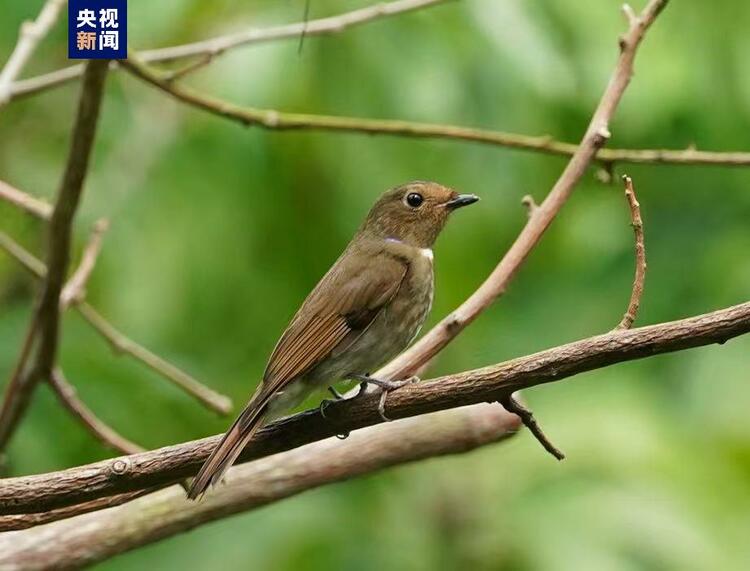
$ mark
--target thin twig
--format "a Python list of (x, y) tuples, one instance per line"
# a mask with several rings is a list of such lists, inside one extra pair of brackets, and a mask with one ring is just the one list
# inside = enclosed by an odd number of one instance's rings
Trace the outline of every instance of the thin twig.
[(183, 78), (201, 68), (209, 64), (213, 61), (213, 56), (210, 54), (204, 54), (193, 61), (188, 63), (181, 67), (172, 70), (164, 71), (164, 78), (166, 81), (173, 82)]
[(63, 310), (70, 306), (79, 304), (85, 299), (86, 293), (86, 286), (96, 264), (97, 259), (100, 252), (104, 233), (109, 229), (109, 222), (105, 217), (96, 222), (90, 236), (89, 241), (85, 249), (78, 267), (72, 276), (65, 285), (60, 296), (60, 303)]
[[(208, 111), (233, 119), (244, 125), (252, 125), (273, 130), (315, 130), (401, 136), (406, 137), (462, 141), (566, 157), (572, 156), (577, 148), (577, 144), (555, 140), (549, 135), (535, 136), (455, 125), (426, 123), (398, 120), (381, 120), (364, 118), (310, 114), (287, 113), (272, 109), (264, 109), (236, 106), (198, 93), (182, 86), (175, 86), (171, 91), (172, 95), (185, 102)], [(723, 166), (750, 166), (750, 152), (728, 152), (702, 151), (690, 147), (683, 150), (669, 149), (599, 149), (595, 159), (603, 164), (626, 163)], [(142, 78), (160, 87), (158, 81), (168, 85), (175, 82), (175, 75), (182, 76), (182, 71), (158, 73), (142, 68)], [(191, 64), (183, 70), (188, 73), (193, 71)], [(204, 63), (195, 63), (199, 68)], [(69, 79), (77, 77), (77, 73)]]
[[(272, 130), (314, 130), (363, 133), (374, 135), (393, 135), (410, 137), (460, 140), (532, 151), (561, 156), (572, 156), (579, 150), (576, 144), (557, 141), (548, 136), (530, 136), (490, 130), (450, 125), (422, 123), (397, 120), (383, 120), (351, 117), (281, 112), (277, 110), (239, 106), (201, 93), (172, 81), (170, 77), (152, 69), (132, 51), (126, 60), (121, 60), (121, 66), (143, 80), (171, 95), (178, 100), (216, 115), (236, 121), (245, 126), (256, 126)], [(637, 163), (663, 163), (701, 165), (750, 166), (750, 153), (741, 152), (733, 153), (708, 152), (689, 148), (684, 150), (665, 150), (597, 149), (593, 158), (605, 164), (612, 164), (616, 162)]]
[(21, 26), (19, 39), (5, 66), (0, 73), (0, 108), (11, 99), (13, 83), (18, 76), (40, 42), (55, 23), (66, 0), (47, 0), (35, 21), (26, 21)]
[(130, 441), (119, 434), (96, 416), (78, 396), (76, 390), (66, 379), (61, 369), (55, 367), (48, 379), (50, 385), (64, 407), (87, 428), (92, 435), (108, 448), (123, 454), (133, 454), (144, 451), (142, 447)]
[[(617, 330), (490, 366), (408, 385), (389, 394), (387, 416), (394, 419), (410, 417), (452, 408), (498, 400), (506, 395), (538, 385), (560, 381), (578, 374), (624, 362), (716, 343), (721, 344), (735, 337), (750, 333), (750, 301), (732, 307), (680, 320), (626, 330)], [(0, 515), (39, 512), (92, 500), (97, 498), (175, 482), (195, 474), (220, 439), (219, 435), (195, 441), (52, 473), (4, 479), (0, 488)], [(355, 437), (355, 430), (383, 422), (377, 409), (378, 394), (334, 402), (327, 408), (325, 418), (315, 409), (273, 422), (259, 431), (240, 456), (240, 463), (275, 454), (348, 431)]]
[(499, 297), (504, 294), (510, 282), (573, 192), (578, 182), (597, 153), (610, 137), (609, 122), (633, 74), (633, 64), (637, 49), (644, 35), (660, 11), (666, 4), (668, 0), (651, 0), (641, 14), (621, 39), (621, 53), (612, 75), (579, 146), (555, 185), (542, 203), (533, 210), (525, 226), (503, 258), (482, 285), (462, 304), (433, 328), (409, 349), (375, 374), (380, 378), (407, 378), (422, 364), (433, 357)]
[(633, 324), (637, 316), (643, 291), (647, 265), (644, 238), (643, 225), (639, 203), (636, 197), (631, 177), (623, 175), (623, 179), (625, 187), (625, 194), (628, 201), (635, 241), (635, 275), (628, 309), (616, 329), (629, 329)]
[[(192, 43), (143, 51), (139, 53), (146, 62), (166, 62), (189, 57), (208, 57), (210, 61), (222, 53), (238, 47), (278, 40), (296, 38), (305, 29), (305, 36), (313, 36), (337, 34), (356, 26), (440, 4), (447, 0), (399, 0), (391, 2), (382, 3), (329, 17), (310, 21), (277, 26), (260, 29), (250, 28), (241, 32), (229, 34)], [(83, 65), (73, 65), (42, 75), (13, 83), (11, 94), (13, 98), (34, 94), (61, 85), (79, 77), (83, 71)]]
[(531, 410), (527, 408), (517, 399), (511, 394), (504, 396), (498, 401), (507, 411), (517, 415), (523, 424), (543, 447), (549, 453), (558, 460), (563, 460), (565, 457), (564, 453), (554, 446), (544, 433), (535, 418)]
[(13, 204), (30, 214), (44, 220), (49, 220), (52, 211), (52, 207), (49, 203), (23, 192), (0, 180), (0, 198)]
[(95, 133), (108, 65), (108, 60), (91, 60), (86, 67), (71, 144), (64, 174), (50, 220), (48, 242), (48, 270), (43, 283), (37, 307), (32, 320), (36, 321), (39, 341), (35, 358), (28, 371), (11, 380), (7, 388), (0, 413), (0, 452), (4, 449), (26, 409), (39, 377), (47, 377), (52, 371), (56, 358), (59, 336), (59, 299), (69, 262), (69, 252), (73, 219), (81, 197)]
[[(86, 302), (74, 306), (78, 312), (110, 345), (117, 354), (126, 354), (139, 361), (159, 374), (212, 410), (223, 415), (229, 414), (233, 408), (232, 399), (213, 390), (180, 369), (134, 341), (118, 330), (92, 306)], [(0, 230), (0, 248), (4, 250), (34, 276), (42, 280), (46, 273), (46, 265)]]
[[(551, 136), (532, 136), (452, 125), (428, 124), (394, 120), (376, 120), (360, 118), (284, 113), (274, 110), (246, 109), (256, 114), (280, 118), (279, 129), (315, 129), (398, 135), (412, 137), (460, 140), (562, 156), (572, 156), (576, 150), (576, 144), (554, 140)], [(305, 23), (299, 23), (259, 30), (255, 29), (194, 43), (138, 52), (138, 56), (145, 62), (153, 63), (198, 56), (198, 60), (175, 71), (165, 72), (163, 80), (171, 82), (190, 73), (212, 61), (216, 55), (239, 46), (299, 36)], [(750, 153), (701, 151), (692, 146), (683, 150), (667, 149), (600, 149), (595, 157), (604, 164), (629, 163), (734, 166), (750, 166)], [(379, 17), (395, 15), (439, 3), (440, 0), (421, 3), (406, 0), (366, 8), (349, 13), (308, 22), (305, 36), (339, 32), (353, 25), (373, 21)], [(83, 65), (74, 65), (32, 78), (16, 82), (13, 86), (12, 98), (31, 95), (76, 79), (82, 74)], [(277, 127), (272, 123), (238, 116), (240, 122), (256, 124), (270, 129)], [(120, 67), (113, 63), (113, 69)]]

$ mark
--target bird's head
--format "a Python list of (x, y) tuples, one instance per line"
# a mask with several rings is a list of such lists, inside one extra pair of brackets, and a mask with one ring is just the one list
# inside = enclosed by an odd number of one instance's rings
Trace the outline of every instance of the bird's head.
[(477, 202), (480, 198), (472, 194), (460, 194), (449, 188), (434, 182), (422, 181), (414, 181), (386, 191), (377, 201), (370, 211), (360, 231), (369, 237), (396, 240), (420, 248), (431, 248), (447, 221), (451, 213), (457, 209)]

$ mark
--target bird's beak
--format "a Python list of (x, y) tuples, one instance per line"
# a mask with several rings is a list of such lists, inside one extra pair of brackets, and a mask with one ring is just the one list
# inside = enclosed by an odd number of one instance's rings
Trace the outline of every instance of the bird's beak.
[(473, 194), (460, 194), (455, 198), (444, 204), (450, 210), (454, 210), (474, 203), (480, 200), (480, 198)]

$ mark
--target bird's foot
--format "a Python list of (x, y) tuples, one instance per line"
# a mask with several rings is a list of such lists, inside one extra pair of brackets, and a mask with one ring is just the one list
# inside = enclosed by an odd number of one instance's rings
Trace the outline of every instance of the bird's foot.
[[(326, 420), (326, 409), (332, 404), (338, 401), (356, 399), (365, 392), (366, 386), (366, 382), (360, 383), (359, 391), (354, 396), (347, 398), (338, 391), (332, 386), (327, 387), (334, 399), (324, 399), (319, 406), (319, 411), (322, 417)], [(337, 434), (336, 437), (342, 440), (348, 438), (350, 433), (348, 431), (341, 434)]]
[(420, 381), (419, 377), (413, 376), (403, 380), (393, 381), (373, 378), (368, 375), (356, 375), (351, 378), (362, 381), (360, 391), (357, 396), (363, 393), (368, 383), (375, 385), (381, 389), (381, 394), (378, 406), (378, 411), (382, 419), (389, 423), (392, 419), (388, 418), (385, 413), (385, 402), (389, 393), (409, 384), (416, 383)]

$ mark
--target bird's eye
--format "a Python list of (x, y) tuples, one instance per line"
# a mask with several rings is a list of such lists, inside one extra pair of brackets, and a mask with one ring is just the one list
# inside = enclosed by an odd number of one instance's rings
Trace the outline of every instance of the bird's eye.
[(418, 208), (423, 202), (423, 197), (420, 193), (412, 192), (406, 196), (406, 202), (410, 207), (414, 208)]

